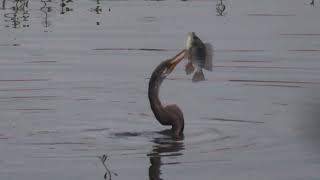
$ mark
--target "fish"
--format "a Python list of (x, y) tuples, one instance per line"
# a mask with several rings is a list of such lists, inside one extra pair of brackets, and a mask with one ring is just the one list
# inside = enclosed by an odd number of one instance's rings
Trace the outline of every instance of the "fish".
[(185, 71), (187, 75), (192, 74), (195, 70), (195, 72), (192, 78), (192, 82), (197, 82), (206, 80), (205, 79), (204, 74), (202, 69), (209, 70), (207, 71), (212, 71), (213, 51), (212, 45), (209, 43), (203, 43), (199, 37), (195, 34), (195, 32), (188, 33), (188, 34), (186, 46), (186, 57), (188, 60), (188, 62), (185, 67)]

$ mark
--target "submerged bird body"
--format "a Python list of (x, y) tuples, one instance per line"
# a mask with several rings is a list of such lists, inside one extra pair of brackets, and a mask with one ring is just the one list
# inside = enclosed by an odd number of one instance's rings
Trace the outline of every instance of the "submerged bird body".
[(212, 48), (210, 44), (208, 43), (203, 43), (200, 39), (200, 38), (196, 36), (194, 32), (192, 32), (188, 34), (186, 48), (186, 56), (189, 61), (186, 66), (185, 68), (186, 74), (189, 74), (193, 73), (196, 68), (196, 71), (192, 78), (192, 81), (195, 82), (206, 80), (205, 79), (202, 69), (206, 69), (207, 70), (212, 71)]
[(179, 135), (183, 133), (184, 125), (184, 119), (183, 114), (179, 107), (175, 104), (171, 105), (163, 106), (159, 98), (159, 91), (161, 84), (166, 77), (170, 74), (178, 63), (184, 58), (185, 54), (185, 50), (181, 52), (173, 58), (164, 61), (157, 66), (153, 72), (149, 81), (148, 96), (150, 103), (151, 108), (156, 118), (159, 122), (159, 123), (163, 125), (172, 126), (172, 130), (174, 135)]

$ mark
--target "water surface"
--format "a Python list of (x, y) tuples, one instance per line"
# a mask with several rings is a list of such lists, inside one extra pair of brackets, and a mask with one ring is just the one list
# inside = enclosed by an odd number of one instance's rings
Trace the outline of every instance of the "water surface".
[[(0, 12), (0, 117), (0, 179), (103, 179), (107, 169), (114, 179), (164, 179), (171, 180), (218, 179), (222, 180), (291, 179), (311, 180), (319, 178), (320, 158), (314, 134), (305, 136), (311, 126), (304, 126), (305, 121), (316, 127), (317, 123), (308, 120), (317, 118), (318, 88), (320, 81), (320, 46), (319, 5), (311, 6), (308, 1), (288, 0), (255, 1), (251, 0), (225, 1), (226, 9), (222, 16), (217, 16), (216, 5), (219, 1), (131, 1), (55, 0), (15, 1), (4, 0)], [(215, 51), (214, 72), (205, 72), (207, 81), (195, 84), (184, 73), (184, 62), (165, 80), (161, 92), (161, 99), (166, 103), (176, 103), (183, 110), (186, 123), (184, 136), (179, 139), (168, 136), (152, 114), (147, 97), (147, 84), (152, 71), (160, 62), (175, 55), (185, 46), (186, 34), (193, 30), (204, 40), (213, 44)], [(98, 157), (107, 156), (104, 167)]]

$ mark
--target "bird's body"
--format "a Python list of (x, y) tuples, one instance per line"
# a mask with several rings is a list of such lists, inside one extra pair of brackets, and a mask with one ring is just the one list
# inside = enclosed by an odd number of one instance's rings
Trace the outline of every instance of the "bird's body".
[(160, 124), (168, 126), (172, 126), (172, 130), (174, 135), (179, 135), (183, 133), (184, 127), (184, 119), (183, 114), (179, 107), (175, 104), (171, 105), (163, 106), (159, 98), (159, 91), (161, 84), (166, 77), (170, 74), (178, 63), (184, 58), (185, 54), (185, 50), (181, 52), (173, 58), (164, 61), (157, 66), (153, 72), (149, 81), (148, 96), (150, 103), (151, 108), (156, 118), (159, 122)]

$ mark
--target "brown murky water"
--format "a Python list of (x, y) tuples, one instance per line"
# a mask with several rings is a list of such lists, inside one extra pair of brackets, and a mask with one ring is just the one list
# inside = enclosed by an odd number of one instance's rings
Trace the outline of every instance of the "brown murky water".
[[(217, 179), (221, 180), (292, 179), (314, 180), (319, 178), (320, 160), (317, 127), (320, 75), (320, 46), (319, 3), (311, 6), (309, 1), (287, 0), (255, 1), (251, 0), (223, 1), (226, 8), (223, 12), (216, 12), (217, 3), (222, 1), (170, 1), (46, 0), (3, 0), (1, 5), (0, 44), (0, 179), (105, 179), (161, 179), (172, 180)], [(214, 72), (205, 72), (207, 81), (195, 84), (184, 73), (183, 62), (165, 81), (161, 90), (161, 99), (166, 103), (176, 103), (183, 110), (186, 123), (184, 136), (178, 139), (171, 137), (155, 119), (150, 109), (147, 97), (147, 84), (153, 68), (163, 60), (172, 57), (184, 47), (188, 31), (195, 31), (202, 39), (213, 44), (215, 51)]]

